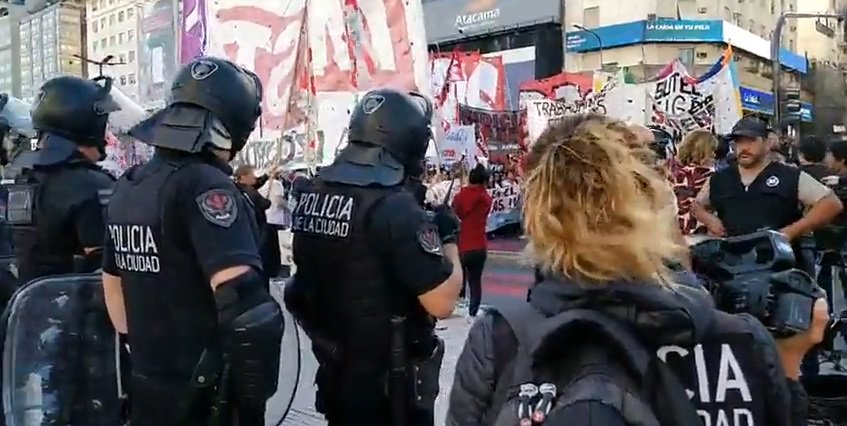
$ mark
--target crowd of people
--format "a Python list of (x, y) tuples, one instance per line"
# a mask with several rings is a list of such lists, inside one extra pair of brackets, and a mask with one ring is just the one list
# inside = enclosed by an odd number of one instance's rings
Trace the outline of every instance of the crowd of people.
[[(315, 406), (332, 426), (432, 426), (445, 348), (434, 321), (450, 317), (463, 291), (470, 298), (469, 314), (475, 318), (456, 366), (446, 423), (450, 426), (501, 425), (625, 426), (810, 425), (805, 379), (819, 373), (811, 368), (830, 319), (828, 301), (842, 297), (815, 285), (813, 291), (795, 291), (787, 308), (794, 325), (776, 332), (755, 313), (722, 312), (694, 271), (686, 234), (732, 237), (767, 230), (784, 246), (793, 245), (798, 267), (815, 277), (815, 259), (805, 259), (802, 238), (837, 222), (844, 212), (837, 188), (847, 179), (847, 143), (803, 139), (797, 146), (799, 165), (790, 164), (776, 148), (773, 129), (755, 118), (742, 118), (724, 138), (694, 130), (677, 144), (668, 132), (595, 114), (575, 114), (552, 124), (531, 147), (520, 176), (484, 164), (432, 173), (425, 164), (434, 112), (432, 103), (420, 94), (380, 88), (366, 93), (352, 110), (346, 147), (314, 175), (280, 180), (276, 169), (260, 177), (252, 167), (230, 168), (261, 116), (262, 81), (253, 73), (223, 58), (196, 58), (178, 72), (166, 107), (131, 129), (132, 136), (157, 150), (148, 162), (128, 170), (116, 182), (94, 165), (104, 155), (106, 119), (117, 107), (102, 84), (68, 76), (46, 82), (32, 116), (40, 144), (33, 168), (9, 189), (8, 217), (22, 281), (66, 274), (90, 273), (75, 282), (85, 290), (61, 293), (108, 320), (74, 332), (84, 336), (117, 334), (127, 345), (107, 339), (52, 339), (44, 357), (58, 366), (41, 379), (51, 398), (17, 399), (6, 411), (19, 416), (36, 406), (68, 424), (199, 425), (263, 425), (268, 401), (278, 388), (282, 337), (289, 329), (279, 303), (270, 295), (270, 279), (282, 274), (277, 230), (290, 228), (295, 271), (284, 287), (284, 305), (306, 333), (317, 361)], [(520, 181), (522, 225), (537, 278), (525, 303), (481, 310), (491, 188)], [(80, 368), (99, 356), (128, 358), (128, 416), (111, 389), (79, 385), (61, 372), (103, 370)], [(256, 188), (277, 180), (283, 190), (263, 196)], [(75, 311), (64, 314), (74, 324), (90, 324)], [(273, 204), (282, 205), (282, 219), (271, 219)], [(35, 371), (12, 371), (32, 382)], [(99, 345), (97, 351), (80, 351), (80, 345)], [(847, 414), (826, 419), (842, 423)]]

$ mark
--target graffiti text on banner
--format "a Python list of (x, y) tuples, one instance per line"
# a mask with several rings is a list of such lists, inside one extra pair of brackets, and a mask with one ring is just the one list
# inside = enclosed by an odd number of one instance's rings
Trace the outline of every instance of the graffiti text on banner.
[(232, 163), (236, 165), (250, 165), (261, 171), (267, 171), (277, 165), (289, 168), (303, 168), (313, 163), (308, 157), (309, 152), (306, 134), (301, 131), (293, 131), (284, 132), (281, 138), (270, 140), (251, 140), (238, 154)]
[(685, 69), (677, 66), (678, 62), (674, 62), (669, 73), (655, 82), (655, 87), (650, 95), (653, 103), (651, 123), (661, 126), (678, 137), (697, 129), (706, 129), (711, 130), (713, 127), (715, 111), (715, 103), (714, 96), (701, 90), (696, 79), (688, 75)]
[(510, 182), (506, 182), (500, 185), (487, 189), (492, 199), (492, 206), (487, 219), (486, 231), (490, 232), (507, 225), (521, 223), (521, 195), (518, 185)]
[(480, 148), (492, 160), (505, 160), (508, 156), (522, 155), (525, 150), (523, 138), (523, 130), (526, 117), (526, 111), (490, 111), (465, 105), (460, 105), (459, 112), (460, 123), (466, 125), (475, 124), (479, 138)]

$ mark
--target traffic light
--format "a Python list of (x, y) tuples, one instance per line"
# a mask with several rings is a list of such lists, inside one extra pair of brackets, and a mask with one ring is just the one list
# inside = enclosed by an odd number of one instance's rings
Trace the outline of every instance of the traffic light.
[(790, 119), (799, 119), (801, 112), (800, 89), (796, 87), (785, 88), (783, 108), (785, 114), (785, 118)]

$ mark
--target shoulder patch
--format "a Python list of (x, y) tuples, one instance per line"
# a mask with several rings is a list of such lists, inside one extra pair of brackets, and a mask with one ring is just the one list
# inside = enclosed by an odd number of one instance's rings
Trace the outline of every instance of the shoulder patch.
[(440, 237), (434, 226), (428, 226), (418, 231), (418, 241), (420, 246), (425, 252), (439, 256), (443, 256), (443, 248)]
[(203, 216), (210, 222), (218, 226), (227, 228), (231, 226), (237, 217), (238, 210), (236, 201), (231, 191), (221, 189), (211, 189), (197, 196), (195, 200)]

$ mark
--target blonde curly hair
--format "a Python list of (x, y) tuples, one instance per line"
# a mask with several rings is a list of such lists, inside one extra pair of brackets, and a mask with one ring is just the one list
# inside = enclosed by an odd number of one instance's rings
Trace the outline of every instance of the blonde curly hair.
[(529, 250), (535, 261), (552, 271), (597, 282), (620, 280), (663, 283), (668, 273), (664, 261), (682, 259), (687, 251), (677, 240), (676, 221), (671, 218), (656, 218), (665, 214), (660, 207), (667, 191), (667, 184), (643, 157), (647, 154), (633, 131), (622, 122), (591, 113), (568, 117), (547, 129), (533, 147), (527, 160), (527, 174), (524, 184), (524, 220), (529, 242)]
[(694, 130), (685, 135), (680, 144), (677, 159), (684, 165), (699, 165), (714, 159), (716, 149), (718, 145), (718, 140), (709, 130)]

